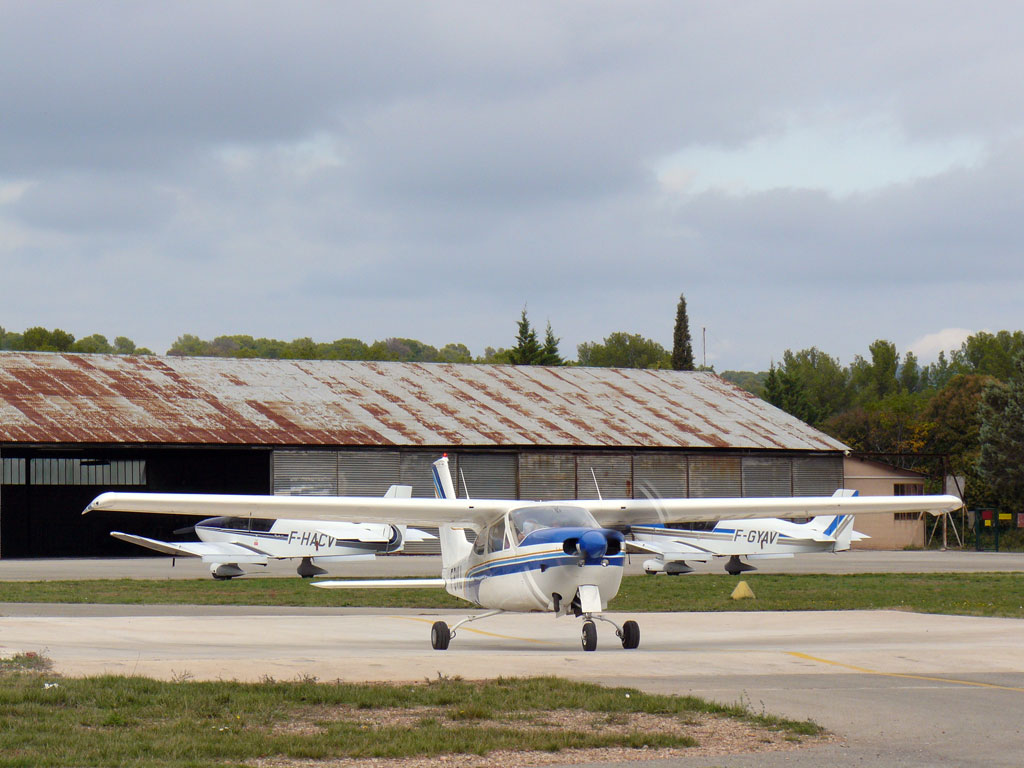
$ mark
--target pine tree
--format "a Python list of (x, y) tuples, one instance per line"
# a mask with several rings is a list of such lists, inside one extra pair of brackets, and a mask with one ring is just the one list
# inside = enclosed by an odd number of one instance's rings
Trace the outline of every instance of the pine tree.
[(554, 336), (550, 321), (548, 321), (546, 329), (545, 340), (542, 351), (540, 364), (548, 366), (560, 366), (566, 364), (559, 353), (558, 346), (560, 339)]
[(691, 339), (687, 314), (685, 296), (681, 294), (678, 303), (673, 338), (673, 349), (671, 359), (671, 367), (675, 370), (694, 370), (694, 363)]
[(762, 393), (762, 398), (767, 402), (779, 408), (783, 408), (783, 397), (782, 384), (778, 370), (772, 362), (764, 383)]
[(510, 362), (515, 365), (533, 365), (540, 364), (543, 354), (543, 350), (537, 338), (537, 334), (528, 320), (526, 309), (524, 305), (518, 327), (516, 346), (509, 351)]

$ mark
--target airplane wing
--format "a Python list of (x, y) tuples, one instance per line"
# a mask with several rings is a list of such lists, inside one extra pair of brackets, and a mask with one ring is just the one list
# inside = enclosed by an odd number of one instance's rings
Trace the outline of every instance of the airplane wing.
[(613, 526), (748, 519), (769, 517), (782, 519), (809, 518), (821, 515), (853, 515), (926, 511), (936, 515), (958, 510), (964, 503), (958, 497), (947, 495), (915, 496), (876, 496), (745, 498), (596, 500), (566, 502), (587, 508), (602, 526)]
[(201, 557), (203, 562), (267, 564), (270, 556), (255, 549), (227, 543), (192, 542), (171, 543), (135, 535), (114, 531), (110, 535), (115, 538), (169, 555), (178, 556)]
[(511, 507), (527, 505), (531, 502), (495, 500), (438, 499), (381, 497), (329, 497), (213, 494), (137, 493), (106, 492), (94, 499), (83, 512), (109, 511), (198, 516), (204, 517), (221, 516), (285, 519), (391, 523), (434, 527), (449, 523), (476, 526), (488, 523)]
[(930, 496), (734, 498), (695, 499), (573, 500), (542, 502), (507, 500), (284, 496), (140, 493), (107, 492), (95, 498), (83, 512), (110, 511), (205, 516), (220, 515), (238, 517), (396, 523), (431, 527), (446, 524), (465, 525), (479, 528), (510, 509), (539, 504), (561, 504), (585, 507), (604, 527), (677, 522), (681, 523), (771, 517), (787, 519), (828, 515), (926, 511), (938, 515), (960, 508), (963, 503), (958, 497), (947, 495)]

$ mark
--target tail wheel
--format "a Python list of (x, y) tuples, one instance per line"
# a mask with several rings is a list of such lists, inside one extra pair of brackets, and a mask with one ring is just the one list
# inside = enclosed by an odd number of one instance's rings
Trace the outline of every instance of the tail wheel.
[(640, 631), (637, 622), (631, 620), (623, 623), (621, 635), (622, 644), (624, 649), (635, 649), (639, 646), (640, 638)]
[(450, 629), (446, 623), (442, 621), (437, 621), (432, 625), (431, 632), (431, 644), (434, 650), (446, 650), (449, 645), (451, 637)]
[(584, 651), (592, 651), (596, 650), (597, 644), (597, 630), (594, 622), (590, 620), (586, 620), (583, 624), (582, 629), (582, 646)]

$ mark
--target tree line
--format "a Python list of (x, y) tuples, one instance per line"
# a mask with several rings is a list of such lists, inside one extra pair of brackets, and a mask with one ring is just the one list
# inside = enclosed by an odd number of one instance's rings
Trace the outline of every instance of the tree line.
[(137, 347), (134, 341), (124, 336), (117, 336), (111, 344), (103, 334), (94, 334), (80, 339), (60, 329), (49, 330), (43, 327), (32, 327), (21, 333), (8, 332), (0, 325), (0, 350), (119, 354), (128, 355), (134, 354), (151, 355), (152, 351), (144, 347)]
[[(328, 342), (317, 342), (307, 336), (289, 341), (245, 335), (223, 335), (207, 341), (189, 333), (179, 336), (165, 354), (175, 356), (204, 356), (248, 358), (463, 363), (561, 366), (573, 364), (604, 367), (693, 369), (693, 361), (684, 296), (680, 296), (676, 314), (673, 351), (666, 350), (660, 343), (641, 335), (622, 332), (612, 333), (601, 342), (586, 342), (577, 346), (578, 361), (567, 360), (559, 350), (560, 341), (548, 321), (543, 340), (531, 323), (524, 306), (516, 326), (515, 344), (507, 348), (486, 347), (483, 355), (474, 357), (465, 343), (449, 343), (439, 348), (411, 338), (389, 338), (368, 343), (356, 338), (343, 338)], [(8, 333), (0, 326), (0, 350), (133, 354), (153, 354), (149, 349), (137, 347), (128, 337), (118, 336), (111, 345), (103, 335), (96, 334), (80, 339), (60, 329), (31, 328), (21, 333)]]
[(1008, 510), (1024, 510), (1024, 331), (1000, 331), (996, 333), (980, 332), (967, 338), (958, 349), (939, 354), (935, 363), (922, 366), (911, 351), (901, 355), (892, 341), (877, 340), (869, 346), (867, 356), (857, 355), (848, 367), (815, 347), (798, 351), (786, 350), (780, 363), (763, 372), (725, 372), (721, 374), (776, 406), (831, 435), (860, 453), (875, 454), (889, 463), (940, 477), (947, 472), (965, 477), (967, 500), (972, 508), (987, 506)]

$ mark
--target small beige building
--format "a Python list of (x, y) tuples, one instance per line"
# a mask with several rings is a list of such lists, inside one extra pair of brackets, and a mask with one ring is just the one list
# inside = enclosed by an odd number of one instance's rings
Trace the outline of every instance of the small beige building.
[[(856, 490), (863, 496), (892, 495), (924, 495), (926, 475), (912, 470), (901, 469), (879, 461), (845, 456), (844, 461), (844, 487)], [(854, 549), (895, 550), (911, 547), (923, 547), (927, 539), (930, 517), (927, 513), (896, 513), (858, 516), (855, 522), (855, 530), (872, 538), (853, 544)]]

